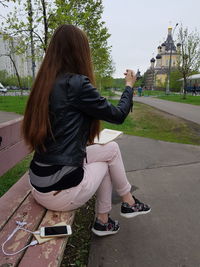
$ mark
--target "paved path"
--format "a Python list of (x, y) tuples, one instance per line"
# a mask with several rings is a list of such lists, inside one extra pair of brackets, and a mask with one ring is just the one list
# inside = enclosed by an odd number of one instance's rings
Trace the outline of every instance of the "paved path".
[(128, 178), (133, 187), (135, 196), (150, 204), (152, 208), (151, 213), (131, 219), (127, 219), (120, 217), (120, 199), (114, 192), (113, 197), (113, 208), (111, 212), (111, 216), (120, 221), (121, 228), (118, 234), (111, 236), (100, 238), (93, 235), (89, 259), (88, 267), (196, 267), (200, 267), (200, 232), (199, 227), (200, 223), (200, 211), (199, 207), (200, 199), (200, 146), (187, 145), (160, 141), (146, 138), (123, 135), (118, 141), (122, 153)]
[(164, 111), (174, 115), (199, 124), (200, 124), (200, 106), (199, 106), (188, 104), (163, 100), (157, 98), (149, 97), (136, 97), (138, 96), (134, 97), (134, 100), (146, 104), (150, 105)]
[[(187, 104), (176, 102), (171, 101), (163, 100), (153, 97), (142, 97), (134, 96), (133, 100), (139, 102), (144, 103), (166, 112), (190, 121), (200, 124), (200, 106), (195, 105)], [(110, 98), (116, 100), (120, 99), (121, 92), (117, 92), (118, 96), (112, 97)]]
[(12, 120), (23, 116), (20, 115), (12, 112), (8, 112), (0, 111), (0, 123), (7, 122), (7, 121)]

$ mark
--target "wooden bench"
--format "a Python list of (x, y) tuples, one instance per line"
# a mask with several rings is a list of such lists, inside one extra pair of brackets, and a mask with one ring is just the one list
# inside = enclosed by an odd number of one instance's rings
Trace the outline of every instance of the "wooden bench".
[[(74, 218), (75, 212), (56, 212), (48, 210), (36, 203), (31, 194), (28, 178), (28, 171), (9, 190), (0, 199), (0, 246), (3, 243), (16, 227), (16, 221), (23, 221), (27, 222), (26, 228), (29, 230), (34, 231), (38, 230), (41, 226), (47, 226), (54, 225), (60, 222), (65, 222), (71, 225)], [(39, 266), (48, 267), (60, 266), (67, 241), (67, 238), (57, 238), (42, 244), (33, 246), (30, 247), (18, 254), (13, 256), (7, 256), (3, 254), (2, 249), (0, 249), (0, 267), (8, 267), (12, 266), (27, 267), (41, 267)], [(20, 130), (22, 119), (22, 117), (5, 123), (0, 123), (0, 176), (25, 157), (29, 152), (20, 134)], [(29, 244), (34, 238), (32, 234), (19, 230), (5, 246), (5, 250), (10, 253), (14, 253)]]

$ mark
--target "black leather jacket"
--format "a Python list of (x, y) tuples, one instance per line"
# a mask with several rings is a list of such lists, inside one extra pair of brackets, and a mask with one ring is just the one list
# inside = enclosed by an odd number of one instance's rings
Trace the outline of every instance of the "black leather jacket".
[(92, 119), (97, 119), (106, 121), (117, 124), (122, 124), (132, 107), (133, 89), (127, 85), (117, 106), (114, 106), (110, 103), (104, 97), (100, 96), (99, 92), (92, 86), (89, 80), (86, 76), (76, 74), (72, 75), (66, 74), (61, 76), (56, 80), (50, 98), (50, 103), (49, 105), (51, 126), (54, 138), (50, 137), (46, 138), (45, 144), (46, 150), (45, 152), (35, 152), (34, 156), (34, 160), (43, 163), (55, 165), (82, 166), (84, 158), (86, 155), (86, 146), (88, 139), (90, 126)]

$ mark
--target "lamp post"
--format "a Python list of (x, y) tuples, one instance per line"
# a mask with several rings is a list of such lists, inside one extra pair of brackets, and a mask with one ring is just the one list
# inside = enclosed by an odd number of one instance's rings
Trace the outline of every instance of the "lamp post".
[(172, 33), (172, 37), (170, 41), (170, 52), (169, 65), (167, 78), (166, 93), (167, 94), (171, 93), (170, 92), (170, 87), (169, 89), (170, 85), (170, 77), (171, 69), (172, 49), (173, 41), (173, 37), (175, 30), (178, 25), (178, 24), (177, 22)]
[(142, 79), (140, 78), (142, 77), (140, 73), (141, 73), (138, 68), (136, 75), (136, 80)]

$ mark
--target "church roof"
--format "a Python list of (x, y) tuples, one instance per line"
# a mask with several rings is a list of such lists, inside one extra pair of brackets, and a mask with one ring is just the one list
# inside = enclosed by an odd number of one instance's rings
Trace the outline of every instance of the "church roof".
[(162, 57), (159, 53), (156, 57), (156, 59), (161, 59)]
[(175, 51), (176, 51), (176, 47), (173, 40), (171, 33), (168, 33), (168, 35), (166, 41), (164, 43), (166, 47), (166, 49), (165, 47), (166, 51), (170, 51), (171, 49)]

